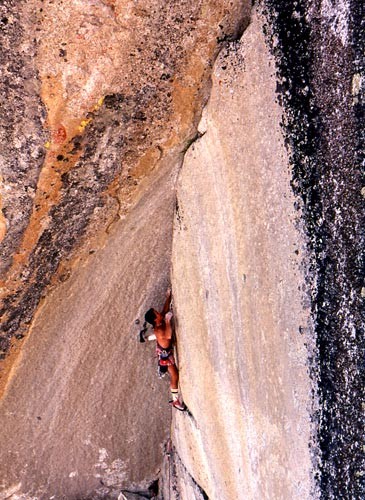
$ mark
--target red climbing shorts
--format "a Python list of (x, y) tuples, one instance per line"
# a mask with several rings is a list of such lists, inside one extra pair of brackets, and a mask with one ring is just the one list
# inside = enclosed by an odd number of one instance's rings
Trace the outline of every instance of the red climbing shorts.
[(168, 366), (175, 365), (175, 362), (173, 354), (173, 349), (171, 348), (164, 349), (158, 344), (157, 343), (156, 350), (158, 357), (158, 362), (159, 366)]

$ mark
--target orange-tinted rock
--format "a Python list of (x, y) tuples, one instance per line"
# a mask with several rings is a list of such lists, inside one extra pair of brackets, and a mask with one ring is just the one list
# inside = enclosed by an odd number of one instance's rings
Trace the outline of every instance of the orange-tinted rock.
[(66, 139), (67, 135), (65, 127), (62, 125), (61, 125), (53, 129), (51, 134), (52, 142), (53, 142), (58, 145), (64, 143)]
[[(62, 5), (49, 1), (12, 7), (14, 44), (8, 43), (8, 57), (24, 68), (23, 92), (19, 86), (19, 96), (24, 102), (24, 122), (14, 140), (22, 149), (25, 164), (13, 167), (11, 149), (3, 175), (3, 227), (8, 227), (3, 242), (3, 299), (0, 349), (5, 354), (16, 341), (16, 335), (25, 335), (47, 286), (57, 279), (57, 269), (66, 259), (70, 264), (93, 241), (92, 246), (99, 247), (105, 243), (104, 231), (116, 220), (127, 213), (139, 197), (139, 185), (158, 165), (158, 160), (174, 148), (177, 154), (193, 134), (202, 104), (207, 95), (210, 66), (217, 52), (219, 38), (224, 34), (235, 34), (248, 14), (239, 1), (234, 5), (208, 0), (196, 3), (166, 4), (120, 0), (113, 2), (92, 1), (86, 10), (83, 3), (66, 0)], [(23, 128), (32, 133), (35, 145), (21, 146)], [(8, 78), (19, 78), (16, 66), (9, 67)], [(7, 372), (1, 371), (0, 386), (6, 384)], [(7, 120), (12, 123), (20, 116), (8, 114)], [(28, 157), (34, 158), (34, 167), (25, 165)], [(23, 96), (29, 85), (36, 91)], [(31, 73), (40, 77), (27, 82)]]
[(206, 0), (195, 2), (169, 2), (116, 0), (112, 2), (97, 0), (90, 2), (60, 1), (5, 2), (0, 7), (2, 16), (10, 21), (1, 33), (5, 61), (0, 90), (5, 98), (4, 133), (1, 137), (6, 159), (1, 186), (3, 225), (7, 230), (2, 243), (1, 334), (0, 388), (2, 395), (1, 464), (2, 494), (30, 497), (104, 497), (125, 487), (146, 489), (157, 476), (162, 460), (162, 442), (167, 438), (170, 421), (167, 388), (156, 380), (152, 345), (143, 350), (136, 342), (134, 321), (149, 305), (157, 305), (168, 283), (175, 192), (174, 183), (184, 151), (195, 133), (202, 107), (208, 96), (210, 71), (222, 38), (235, 35), (247, 19), (248, 8), (241, 2)]

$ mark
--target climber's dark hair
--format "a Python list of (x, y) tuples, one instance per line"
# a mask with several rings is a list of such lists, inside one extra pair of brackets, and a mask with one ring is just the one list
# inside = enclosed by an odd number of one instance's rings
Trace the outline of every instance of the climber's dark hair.
[(155, 318), (155, 312), (153, 308), (151, 308), (146, 312), (145, 317), (145, 321), (149, 323), (153, 326), (154, 326)]

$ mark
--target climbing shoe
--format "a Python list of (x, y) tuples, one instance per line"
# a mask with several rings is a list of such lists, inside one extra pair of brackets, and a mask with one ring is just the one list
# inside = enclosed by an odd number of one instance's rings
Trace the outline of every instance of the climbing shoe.
[(185, 411), (186, 408), (185, 404), (180, 402), (179, 399), (178, 399), (171, 401), (172, 406), (178, 410), (183, 411)]

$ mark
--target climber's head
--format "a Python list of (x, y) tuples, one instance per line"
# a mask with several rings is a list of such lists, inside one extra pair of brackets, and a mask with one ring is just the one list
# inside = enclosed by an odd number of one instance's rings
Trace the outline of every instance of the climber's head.
[(156, 310), (153, 307), (146, 312), (145, 317), (145, 321), (149, 323), (154, 327), (160, 327), (162, 323), (163, 325), (164, 320), (164, 316)]
[(155, 325), (156, 313), (156, 311), (152, 308), (151, 308), (146, 312), (145, 317), (145, 321), (149, 323), (153, 326)]

